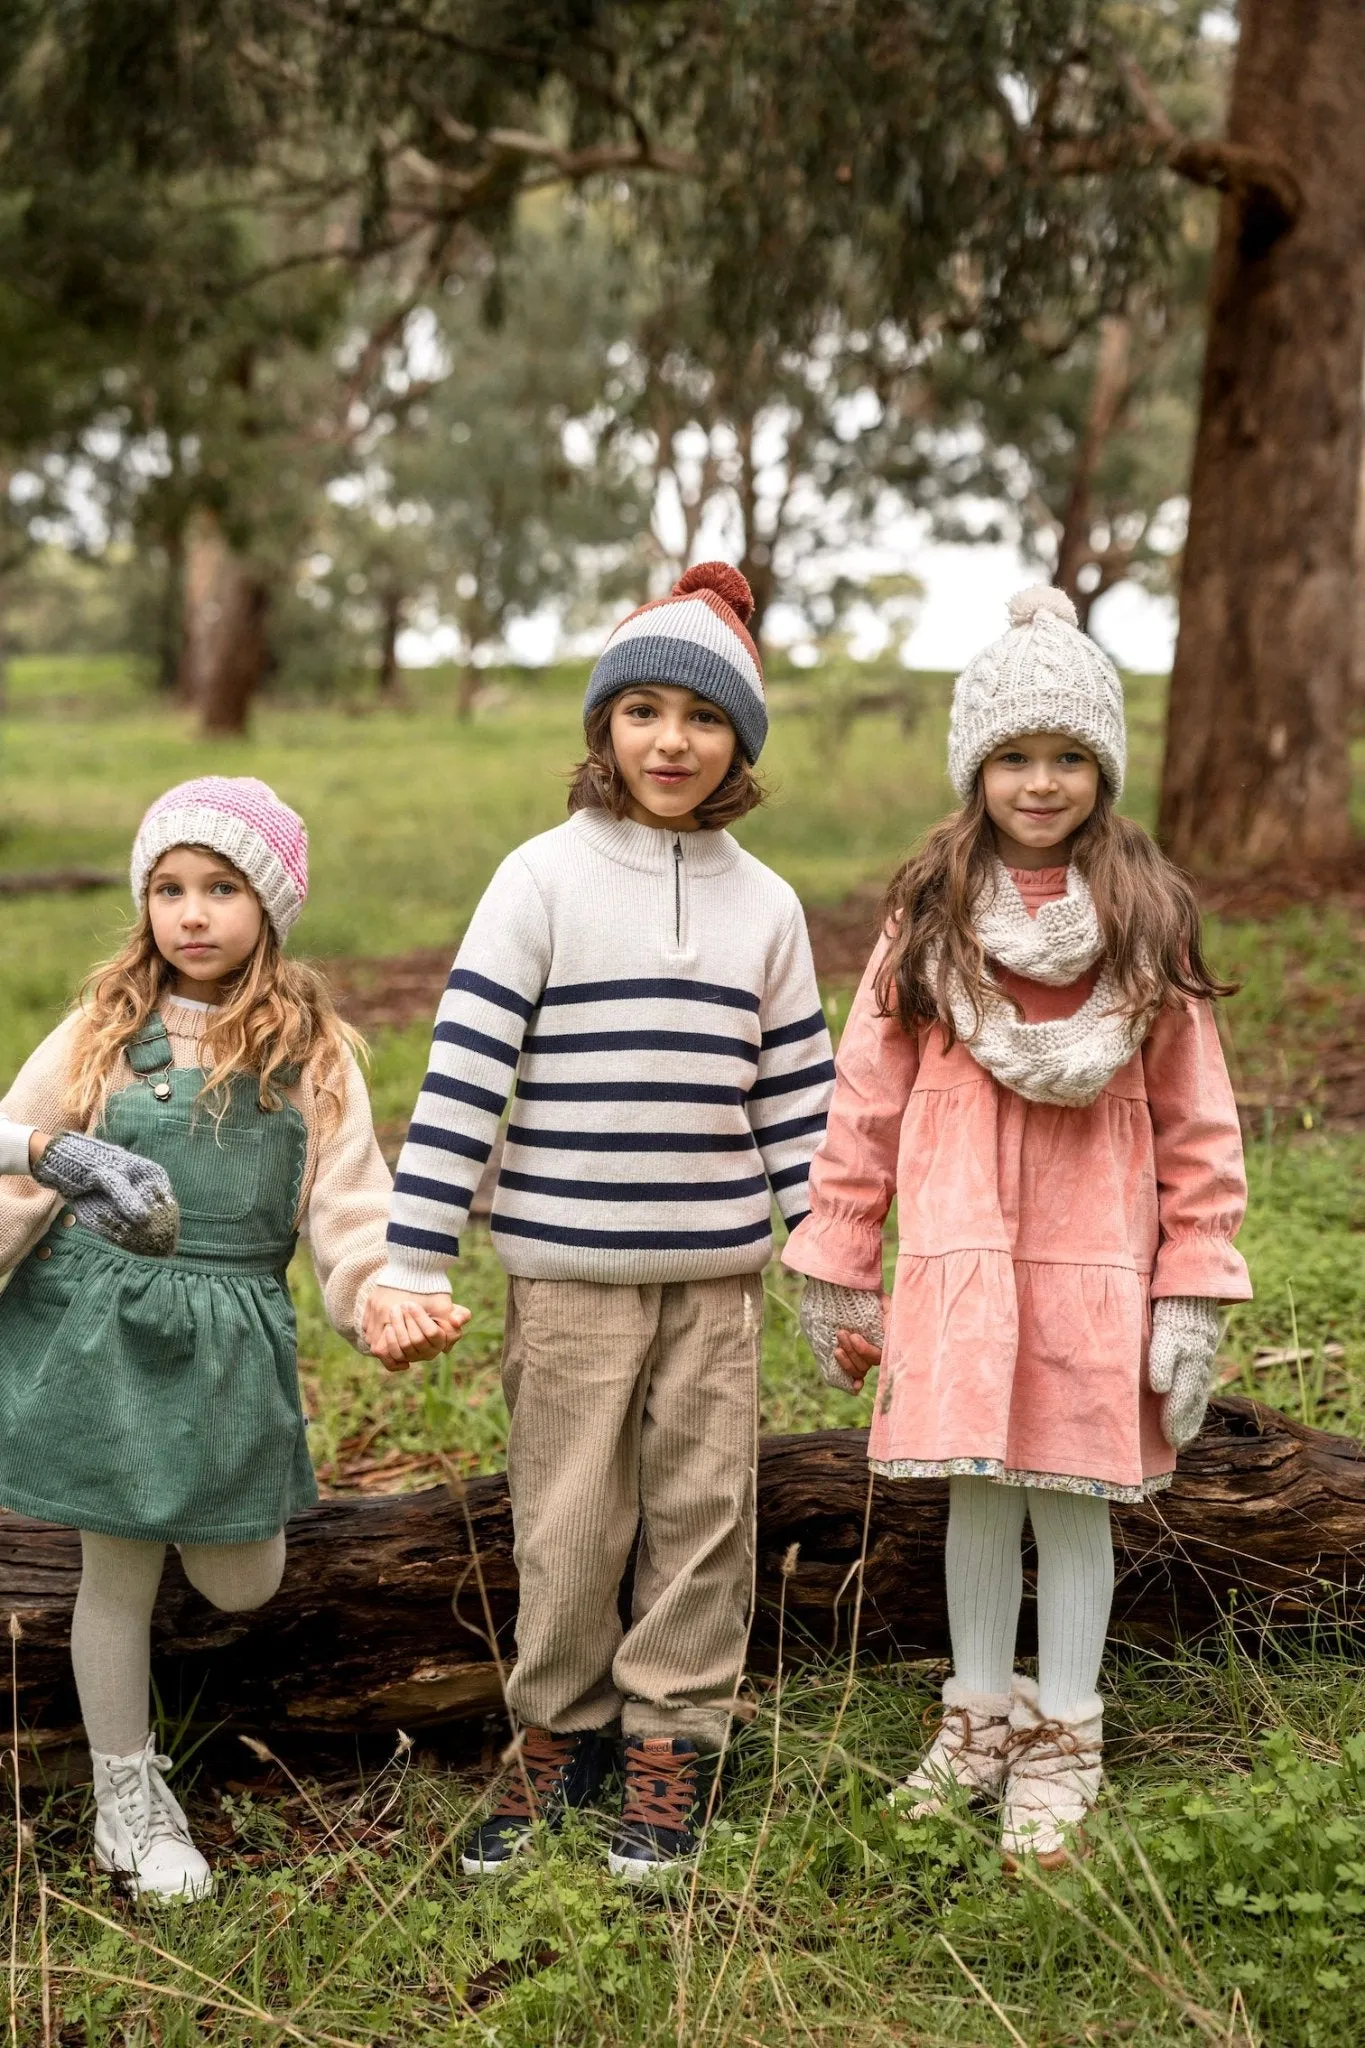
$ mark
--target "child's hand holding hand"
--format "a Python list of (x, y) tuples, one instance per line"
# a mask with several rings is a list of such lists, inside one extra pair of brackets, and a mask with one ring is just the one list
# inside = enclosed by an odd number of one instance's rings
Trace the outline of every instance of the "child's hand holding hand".
[(841, 1391), (855, 1394), (861, 1391), (865, 1376), (879, 1364), (884, 1340), (885, 1299), (878, 1290), (853, 1289), (814, 1279), (807, 1279), (800, 1307), (800, 1324), (827, 1384)]
[(391, 1371), (405, 1370), (413, 1363), (426, 1362), (453, 1348), (470, 1319), (470, 1311), (443, 1293), (420, 1295), (378, 1285), (371, 1292), (363, 1318), (363, 1337), (373, 1355)]

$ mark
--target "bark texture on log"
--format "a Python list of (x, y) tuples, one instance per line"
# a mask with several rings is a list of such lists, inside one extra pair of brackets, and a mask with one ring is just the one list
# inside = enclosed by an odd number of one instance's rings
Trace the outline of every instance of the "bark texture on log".
[[(470, 1481), (461, 1500), (442, 1487), (414, 1495), (328, 1502), (290, 1524), (288, 1565), (280, 1594), (257, 1614), (219, 1614), (190, 1589), (172, 1552), (154, 1622), (155, 1675), (167, 1708), (243, 1729), (393, 1732), (480, 1716), (501, 1706), (501, 1660), (510, 1657), (517, 1591), (505, 1480), (494, 1477)], [(1279, 1630), (1316, 1618), (1349, 1625), (1365, 1617), (1365, 1444), (1311, 1430), (1251, 1401), (1220, 1400), (1168, 1493), (1114, 1513), (1119, 1562), (1113, 1633), (1149, 1647), (1167, 1647), (1225, 1622), (1232, 1589), (1238, 1627)], [(753, 1665), (770, 1663), (784, 1559), (793, 1543), (800, 1551), (786, 1591), (786, 1647), (792, 1659), (849, 1652), (868, 1487), (864, 1432), (848, 1430), (764, 1439), (759, 1470), (759, 1599)], [(859, 1647), (867, 1657), (946, 1656), (948, 1645), (942, 1562), (947, 1483), (877, 1482), (873, 1491)], [(19, 1713), (34, 1742), (68, 1740), (78, 1720), (68, 1661), (70, 1619), (80, 1571), (76, 1533), (0, 1513), (0, 1615), (18, 1615)]]
[(1361, 459), (1362, 363), (1365, 358), (1365, 49), (1359, 0), (1244, 0), (1229, 114), (1229, 139), (1284, 159), (1302, 187), (1303, 208), (1293, 223), (1256, 188), (1233, 189), (1222, 201), (1181, 595), (1180, 630), (1172, 678), (1159, 836), (1175, 860), (1206, 872), (1341, 855), (1349, 839), (1347, 727), (1354, 634), (1353, 558)]

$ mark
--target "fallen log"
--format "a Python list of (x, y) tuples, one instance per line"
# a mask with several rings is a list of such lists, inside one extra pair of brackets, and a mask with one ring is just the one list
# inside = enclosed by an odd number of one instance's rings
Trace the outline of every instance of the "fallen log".
[(87, 867), (73, 866), (47, 870), (0, 873), (0, 897), (17, 897), (35, 894), (64, 894), (81, 893), (125, 885), (124, 875)]
[[(291, 1523), (286, 1578), (277, 1597), (257, 1614), (221, 1615), (191, 1590), (172, 1553), (154, 1619), (155, 1672), (165, 1707), (240, 1729), (391, 1733), (482, 1716), (499, 1708), (517, 1598), (506, 1482), (499, 1475), (410, 1495), (329, 1500)], [(1175, 1485), (1146, 1504), (1115, 1510), (1119, 1573), (1112, 1632), (1120, 1639), (1163, 1649), (1229, 1623), (1261, 1632), (1328, 1623), (1346, 1644), (1365, 1614), (1365, 1444), (1308, 1428), (1253, 1401), (1231, 1398), (1214, 1402), (1204, 1434), (1182, 1457)], [(864, 1432), (848, 1430), (764, 1439), (759, 1464), (759, 1595), (753, 1665), (770, 1665), (777, 1607), (785, 1576), (785, 1642), (791, 1659), (849, 1653), (865, 1520), (867, 1545), (857, 1648), (869, 1658), (946, 1656), (948, 1643), (942, 1576), (947, 1484), (876, 1481), (869, 1498)], [(78, 1722), (66, 1648), (79, 1573), (79, 1542), (74, 1532), (0, 1512), (0, 1616), (17, 1618), (18, 1711), (34, 1745), (67, 1740)]]

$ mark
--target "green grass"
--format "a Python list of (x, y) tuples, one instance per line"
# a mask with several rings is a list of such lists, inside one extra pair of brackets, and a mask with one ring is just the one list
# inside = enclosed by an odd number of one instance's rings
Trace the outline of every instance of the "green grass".
[[(489, 1774), (418, 1749), (372, 1769), (309, 1757), (300, 1787), (248, 1755), (205, 1771), (188, 1796), (220, 1876), (212, 1909), (132, 1909), (91, 1881), (86, 1793), (27, 1787), (15, 1950), (16, 2042), (41, 2044), (44, 1955), (55, 2048), (177, 2048), (318, 2042), (543, 2048), (543, 2044), (808, 2044), (1242, 2044), (1310, 2048), (1355, 2044), (1365, 1983), (1365, 1796), (1359, 1668), (1321, 1650), (1254, 1661), (1233, 1643), (1165, 1661), (1115, 1656), (1107, 1672), (1111, 1781), (1092, 1864), (1046, 1883), (1005, 1879), (984, 1823), (899, 1823), (879, 1809), (878, 1792), (916, 1754), (939, 1673), (927, 1667), (798, 1670), (761, 1696), (694, 1891), (656, 1903), (623, 1893), (604, 1874), (602, 1816), (586, 1816), (496, 1891), (460, 1879), (449, 1850), (485, 1796)], [(117, 662), (15, 663), (0, 741), (0, 870), (84, 862), (121, 870), (141, 807), (174, 779), (211, 769), (262, 774), (303, 810), (313, 835), (314, 893), (299, 939), (315, 955), (377, 955), (455, 941), (492, 866), (523, 835), (556, 822), (578, 738), (578, 674), (500, 683), (499, 699), (467, 729), (453, 724), (442, 677), (421, 678), (404, 715), (281, 703), (263, 710), (250, 743), (208, 749)], [(1241, 1387), (1320, 1424), (1365, 1434), (1365, 1139), (1320, 1125), (1319, 1048), (1365, 990), (1358, 935), (1343, 913), (1292, 912), (1262, 924), (1212, 924), (1214, 958), (1246, 985), (1222, 1016), (1238, 1085), (1268, 1110), (1248, 1157), (1252, 1199), (1243, 1239), (1258, 1298), (1231, 1314), (1224, 1350)], [(785, 707), (810, 694), (804, 678), (778, 685), (766, 770), (779, 799), (741, 828), (746, 842), (817, 902), (881, 878), (949, 799), (941, 768), (947, 690), (930, 677), (914, 733), (879, 715), (837, 740), (828, 721)], [(389, 1377), (326, 1330), (306, 1257), (294, 1273), (315, 1458), (450, 1456), (467, 1472), (500, 1467), (507, 1428), (497, 1375), (503, 1280), (485, 1235), (471, 1232), (459, 1282), (475, 1321), (452, 1359)], [(115, 892), (0, 901), (0, 1065), (11, 1071), (64, 1006), (90, 960), (114, 944), (125, 904)], [(767, 1430), (856, 1423), (867, 1405), (824, 1389), (796, 1337), (794, 1282), (769, 1271), (761, 1404)], [(406, 1116), (426, 1057), (426, 1028), (376, 1034), (371, 1092), (381, 1121)], [(1155, 685), (1132, 689), (1133, 809), (1151, 816), (1161, 705)], [(1257, 1360), (1298, 1343), (1303, 1363)], [(825, 991), (837, 1019), (849, 991)], [(392, 1483), (426, 1483), (417, 1464)]]
[[(481, 1779), (405, 1752), (364, 1782), (292, 1784), (246, 1757), (231, 1788), (200, 1786), (191, 1808), (214, 1845), (220, 1888), (211, 1909), (127, 1908), (90, 1887), (81, 1793), (31, 1799), (46, 1900), (48, 1985), (65, 2044), (344, 2042), (422, 2048), (424, 2044), (645, 2044), (932, 2043), (1261, 2042), (1281, 2048), (1348, 2048), (1357, 2041), (1365, 1972), (1365, 1765), (1356, 1670), (1321, 1656), (1284, 1665), (1247, 1662), (1233, 1649), (1225, 1659), (1124, 1660), (1111, 1670), (1110, 1783), (1091, 1863), (1061, 1877), (1006, 1878), (985, 1823), (958, 1816), (909, 1825), (880, 1807), (886, 1779), (916, 1753), (936, 1674), (916, 1666), (866, 1674), (851, 1686), (843, 1669), (792, 1673), (766, 1691), (758, 1722), (739, 1739), (723, 1813), (711, 1831), (695, 1886), (655, 1901), (613, 1884), (605, 1872), (606, 1815), (576, 1816), (559, 1842), (538, 1843), (512, 1880), (479, 1888), (456, 1875), (450, 1847), (480, 1810)], [(37, 2042), (41, 1984), (32, 1864), (21, 1896), (21, 2040)]]

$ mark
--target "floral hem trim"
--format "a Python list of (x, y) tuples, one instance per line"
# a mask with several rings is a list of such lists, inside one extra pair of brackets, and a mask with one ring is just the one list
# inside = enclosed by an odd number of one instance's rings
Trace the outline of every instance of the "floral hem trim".
[(872, 1471), (879, 1476), (894, 1479), (924, 1479), (957, 1476), (977, 1476), (1005, 1484), (1035, 1489), (1065, 1492), (1135, 1505), (1170, 1486), (1174, 1473), (1156, 1474), (1133, 1486), (1077, 1476), (1017, 1470), (1005, 1467), (1001, 1461), (987, 1458), (960, 1457), (933, 1461), (902, 1459), (884, 1461), (869, 1459)]

